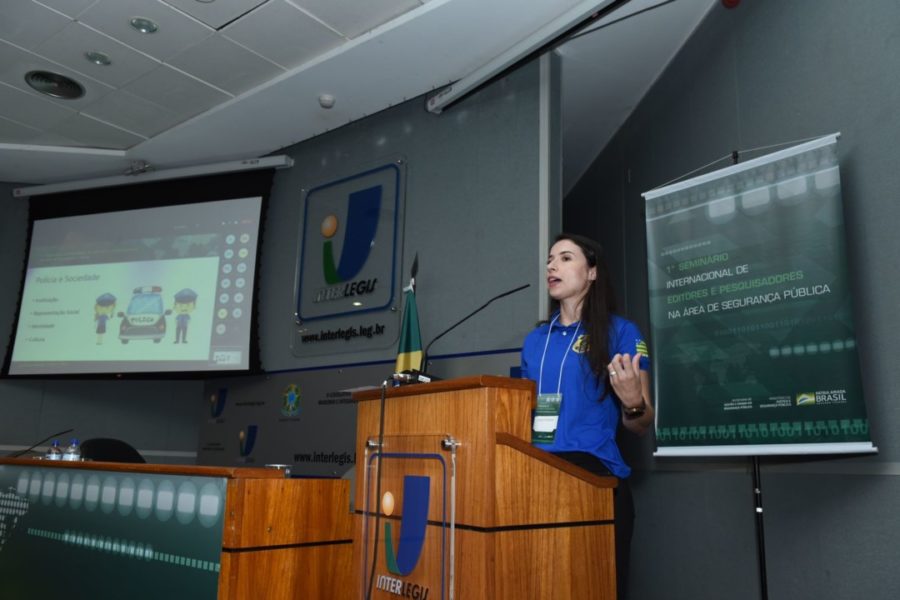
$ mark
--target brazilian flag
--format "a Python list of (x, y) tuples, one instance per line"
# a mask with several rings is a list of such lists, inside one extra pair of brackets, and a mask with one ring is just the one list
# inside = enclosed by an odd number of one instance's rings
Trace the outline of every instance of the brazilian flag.
[(419, 370), (422, 366), (422, 346), (417, 307), (414, 291), (411, 286), (405, 292), (406, 296), (402, 319), (401, 330), (398, 347), (398, 351), (395, 368), (395, 372), (414, 369)]

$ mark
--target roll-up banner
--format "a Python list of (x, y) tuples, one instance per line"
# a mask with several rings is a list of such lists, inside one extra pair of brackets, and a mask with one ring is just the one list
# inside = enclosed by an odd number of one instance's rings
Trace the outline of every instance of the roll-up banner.
[(862, 391), (848, 272), (836, 134), (645, 193), (654, 388), (657, 408), (657, 456), (752, 455), (874, 452)]

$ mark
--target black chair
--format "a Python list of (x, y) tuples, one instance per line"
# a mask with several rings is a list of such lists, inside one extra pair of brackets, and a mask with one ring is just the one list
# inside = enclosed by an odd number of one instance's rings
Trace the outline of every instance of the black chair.
[(92, 438), (81, 443), (81, 450), (82, 458), (87, 460), (128, 463), (146, 463), (146, 461), (136, 449), (129, 444), (121, 440), (110, 438)]

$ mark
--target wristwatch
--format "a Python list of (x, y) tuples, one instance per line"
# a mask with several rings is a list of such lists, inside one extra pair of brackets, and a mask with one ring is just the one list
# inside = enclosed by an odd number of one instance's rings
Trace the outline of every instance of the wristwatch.
[(646, 405), (642, 402), (641, 406), (635, 407), (623, 407), (623, 412), (625, 419), (635, 419), (640, 417), (644, 415), (646, 411)]

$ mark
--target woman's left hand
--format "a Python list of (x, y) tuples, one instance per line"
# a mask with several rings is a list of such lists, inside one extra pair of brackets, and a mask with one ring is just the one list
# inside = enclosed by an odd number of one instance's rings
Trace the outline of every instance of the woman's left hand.
[(649, 374), (645, 371), (641, 371), (640, 367), (641, 353), (636, 353), (633, 357), (627, 354), (615, 354), (607, 367), (610, 383), (622, 406), (622, 422), (625, 428), (637, 434), (643, 435), (654, 421), (654, 411), (651, 399)]
[(640, 367), (641, 353), (636, 353), (633, 357), (627, 354), (615, 354), (608, 365), (609, 379), (614, 391), (621, 401), (623, 408), (627, 409), (644, 407), (644, 403)]

